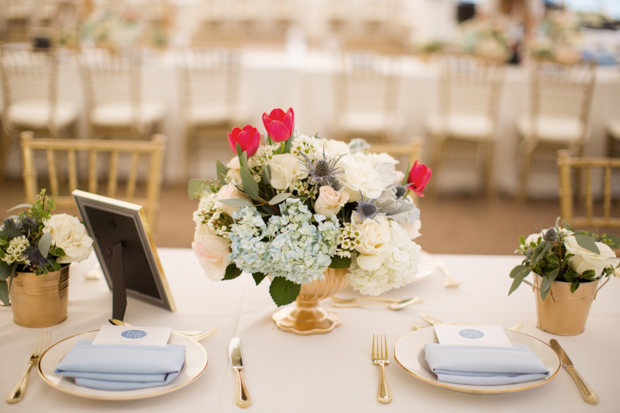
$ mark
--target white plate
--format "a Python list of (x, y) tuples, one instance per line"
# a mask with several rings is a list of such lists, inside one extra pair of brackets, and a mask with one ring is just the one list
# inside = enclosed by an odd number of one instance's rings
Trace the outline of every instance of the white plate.
[(464, 393), (477, 394), (496, 394), (520, 391), (536, 387), (546, 383), (553, 379), (559, 371), (561, 364), (558, 356), (552, 348), (541, 340), (525, 334), (506, 329), (504, 330), (512, 343), (525, 345), (537, 355), (542, 362), (550, 370), (550, 375), (547, 379), (514, 384), (493, 386), (480, 386), (438, 382), (436, 375), (432, 373), (425, 359), (424, 344), (437, 341), (433, 327), (412, 332), (400, 339), (395, 345), (394, 356), (398, 364), (415, 377), (433, 385)]
[(177, 378), (167, 385), (143, 389), (119, 391), (110, 391), (94, 389), (76, 385), (72, 379), (68, 379), (54, 373), (55, 368), (72, 347), (80, 340), (93, 340), (99, 330), (95, 330), (76, 335), (65, 339), (51, 346), (41, 357), (38, 369), (40, 375), (46, 383), (58, 390), (76, 396), (94, 399), (107, 400), (129, 400), (153, 397), (174, 391), (187, 385), (201, 375), (208, 363), (207, 353), (201, 344), (185, 336), (173, 333), (170, 338), (169, 344), (185, 344), (186, 354), (186, 361), (183, 369)]

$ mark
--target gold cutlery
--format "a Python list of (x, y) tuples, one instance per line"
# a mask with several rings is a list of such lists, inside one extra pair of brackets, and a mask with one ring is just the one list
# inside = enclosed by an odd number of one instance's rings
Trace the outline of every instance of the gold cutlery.
[(439, 259), (435, 259), (434, 263), (437, 268), (444, 274), (445, 278), (444, 283), (443, 283), (445, 288), (454, 288), (458, 287), (461, 283), (461, 281), (458, 281), (453, 278), (450, 271), (448, 269), (443, 261)]
[(375, 334), (373, 335), (372, 356), (372, 363), (380, 366), (380, 378), (377, 396), (377, 400), (382, 403), (388, 403), (392, 402), (392, 397), (387, 380), (385, 369), (385, 365), (389, 364), (389, 360), (386, 335), (379, 336)]
[(587, 403), (594, 405), (598, 404), (599, 400), (599, 396), (594, 391), (585, 381), (576, 370), (572, 362), (557, 340), (551, 338), (550, 345), (560, 358), (562, 366), (564, 367), (571, 376), (577, 385), (582, 396)]
[(34, 366), (38, 365), (41, 356), (50, 345), (51, 343), (51, 332), (39, 332), (32, 354), (29, 360), (29, 366), (23, 374), (19, 381), (6, 400), (9, 403), (18, 403), (23, 399), (28, 382), (30, 373)]
[[(218, 328), (213, 329), (208, 331), (203, 333), (203, 332), (198, 330), (194, 331), (181, 331), (173, 330), (174, 333), (180, 334), (191, 338), (196, 341), (200, 341), (216, 333)], [(124, 321), (116, 319), (109, 319), (109, 322), (114, 325), (121, 326), (132, 326), (132, 325)]]
[(339, 308), (351, 308), (374, 304), (387, 304), (388, 308), (395, 311), (405, 308), (413, 304), (421, 303), (423, 299), (419, 297), (413, 297), (405, 299), (400, 299), (381, 297), (362, 297), (351, 299), (344, 299), (337, 297), (332, 297), (332, 301), (331, 306)]
[(236, 400), (237, 405), (242, 408), (248, 408), (251, 404), (251, 397), (248, 391), (243, 375), (243, 365), (240, 344), (240, 340), (238, 337), (234, 337), (231, 341), (229, 347), (229, 354), (231, 363), (235, 373), (237, 387)]

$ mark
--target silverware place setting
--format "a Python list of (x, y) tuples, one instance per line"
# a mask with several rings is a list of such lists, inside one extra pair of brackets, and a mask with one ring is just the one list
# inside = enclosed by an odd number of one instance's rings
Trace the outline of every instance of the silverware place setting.
[(392, 402), (392, 395), (389, 387), (385, 370), (385, 366), (389, 364), (389, 357), (388, 353), (387, 340), (385, 335), (379, 335), (375, 334), (373, 337), (371, 360), (373, 364), (380, 366), (380, 375), (379, 386), (377, 396), (377, 400), (382, 403), (388, 403)]
[(28, 363), (29, 363), (27, 368), (18, 382), (16, 386), (9, 395), (6, 400), (7, 402), (12, 404), (20, 402), (23, 398), (28, 384), (30, 373), (33, 367), (37, 366), (41, 356), (49, 347), (51, 343), (51, 332), (40, 332), (37, 337), (33, 351)]
[(339, 308), (350, 308), (359, 307), (367, 305), (372, 305), (381, 304), (386, 305), (388, 309), (395, 311), (403, 309), (413, 304), (417, 304), (423, 302), (423, 299), (419, 297), (412, 297), (403, 299), (382, 297), (361, 297), (349, 299), (339, 298), (341, 297), (331, 296), (332, 301), (331, 306)]
[(562, 365), (571, 376), (575, 382), (584, 400), (588, 403), (594, 405), (598, 404), (599, 400), (599, 397), (595, 391), (588, 385), (575, 368), (571, 360), (557, 340), (551, 338), (550, 345), (559, 357)]

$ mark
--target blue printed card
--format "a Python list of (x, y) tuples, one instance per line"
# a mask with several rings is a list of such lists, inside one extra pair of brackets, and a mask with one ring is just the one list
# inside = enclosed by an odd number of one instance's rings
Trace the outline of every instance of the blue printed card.
[(501, 325), (464, 325), (452, 324), (450, 325), (435, 325), (434, 329), (440, 345), (461, 345), (484, 346), (490, 346), (513, 347)]
[(151, 327), (123, 326), (103, 325), (96, 336), (92, 343), (94, 345), (135, 345), (166, 346), (173, 328)]

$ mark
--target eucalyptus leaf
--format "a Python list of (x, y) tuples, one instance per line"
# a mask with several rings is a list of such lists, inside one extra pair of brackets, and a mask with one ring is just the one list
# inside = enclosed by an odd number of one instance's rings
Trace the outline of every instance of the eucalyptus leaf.
[(247, 152), (244, 151), (239, 157), (240, 161), (240, 165), (246, 168), (248, 168), (248, 157)]
[(225, 182), (225, 178), (229, 170), (222, 162), (218, 160), (216, 163), (216, 171), (219, 185), (223, 185)]
[(543, 277), (543, 279), (541, 285), (541, 299), (544, 301), (550, 289), (553, 282), (557, 277), (559, 273), (558, 269), (553, 270), (548, 276)]
[(225, 274), (223, 278), (223, 280), (230, 280), (234, 279), (238, 277), (242, 274), (242, 271), (236, 267), (236, 266), (233, 262), (226, 267)]
[(289, 304), (295, 301), (299, 294), (300, 293), (301, 285), (295, 283), (290, 281), (283, 277), (275, 277), (272, 281), (269, 290), (272, 298), (274, 302), (278, 307)]
[(551, 242), (547, 242), (543, 249), (536, 258), (537, 259), (533, 262), (537, 262), (540, 261), (543, 257), (547, 256), (546, 255), (553, 246), (554, 244)]
[(608, 246), (613, 249), (618, 249), (620, 246), (620, 237), (614, 234), (606, 234), (606, 236), (607, 240), (611, 240), (612, 242), (612, 244)]
[(241, 167), (240, 172), (243, 187), (243, 191), (248, 195), (256, 199), (260, 199), (259, 195), (259, 191), (258, 184), (254, 179), (249, 169), (245, 167)]
[(335, 256), (333, 256), (330, 265), (328, 267), (337, 269), (338, 268), (349, 268), (351, 264), (351, 258)]
[(519, 241), (521, 245), (525, 245), (525, 238), (524, 236), (520, 236), (519, 239)]
[(548, 243), (547, 241), (542, 241), (534, 250), (532, 253), (531, 258), (530, 257), (531, 262), (537, 262), (543, 251)]
[(188, 183), (188, 192), (190, 199), (195, 199), (199, 197), (200, 197), (204, 181), (201, 179), (191, 179)]
[(521, 284), (523, 280), (531, 271), (531, 269), (525, 266), (521, 265), (514, 268), (510, 273), (510, 277), (514, 279), (509, 291), (508, 295), (512, 294)]
[(255, 273), (253, 273), (252, 276), (254, 279), (257, 286), (258, 286), (266, 276), (266, 274), (265, 274), (257, 272)]
[(290, 197), (293, 194), (289, 193), (288, 193), (284, 192), (286, 193), (281, 193), (272, 198), (269, 202), (269, 205), (276, 205)]
[(265, 186), (269, 186), (271, 182), (271, 169), (269, 165), (264, 165), (262, 172), (262, 182)]
[(23, 203), (24, 204), (20, 204), (13, 207), (6, 211), (8, 212), (12, 211), (16, 209), (25, 208), (32, 208), (32, 206), (31, 204)]
[(40, 239), (38, 243), (38, 247), (41, 253), (44, 258), (47, 258), (50, 248), (52, 241), (52, 234), (50, 233), (45, 233)]
[(0, 280), (0, 300), (3, 304), (7, 306), (10, 305), (8, 286), (8, 285), (6, 281), (2, 280), (1, 282)]
[(512, 269), (512, 270), (509, 276), (511, 277), (509, 278), (514, 278), (521, 275), (521, 273), (528, 271), (526, 275), (529, 274), (529, 267), (523, 265), (519, 265)]
[(0, 262), (0, 281), (3, 281), (7, 279), (11, 274), (11, 267), (7, 266), (4, 262)]
[(573, 228), (564, 220), (562, 220), (562, 226), (566, 229), (570, 231), (575, 232)]
[(240, 208), (247, 206), (252, 206), (254, 205), (250, 202), (244, 199), (236, 198), (233, 198), (229, 199), (222, 199), (217, 202), (219, 202), (223, 203), (223, 204), (235, 207)]
[(8, 238), (8, 240), (21, 236), (22, 234), (19, 230), (15, 229), (9, 229), (1, 231), (0, 232), (0, 237), (7, 236)]
[(600, 255), (600, 251), (594, 240), (588, 236), (584, 235), (575, 235), (576, 240), (579, 245), (580, 246), (598, 255)]

